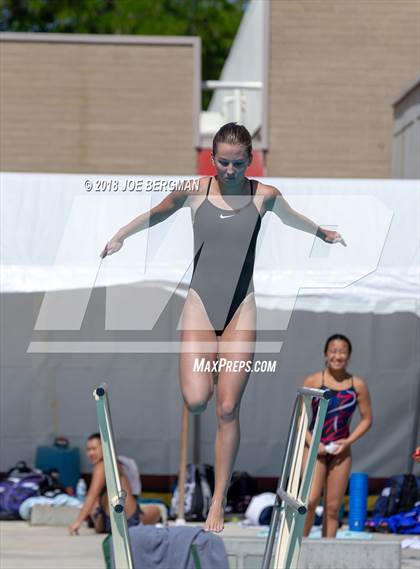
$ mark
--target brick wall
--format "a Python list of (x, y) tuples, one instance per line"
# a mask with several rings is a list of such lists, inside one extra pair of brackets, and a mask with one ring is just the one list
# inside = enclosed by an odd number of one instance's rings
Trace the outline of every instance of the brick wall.
[(1, 169), (7, 171), (117, 173), (126, 174), (182, 174), (195, 172), (194, 123), (194, 82), (199, 81), (194, 66), (194, 49), (192, 45), (147, 45), (136, 43), (99, 43), (54, 41), (9, 41), (3, 37), (0, 44), (1, 146)]
[(267, 158), (267, 174), (271, 176), (387, 178), (392, 174), (393, 99), (400, 93), (404, 86), (415, 79), (419, 70), (419, 39), (420, 3), (415, 0), (271, 0), (271, 51), (269, 75), (269, 150)]

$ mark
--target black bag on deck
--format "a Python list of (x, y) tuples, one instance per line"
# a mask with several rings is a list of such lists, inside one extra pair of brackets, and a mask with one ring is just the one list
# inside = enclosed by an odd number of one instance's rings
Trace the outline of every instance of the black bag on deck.
[(405, 512), (411, 510), (420, 499), (420, 480), (411, 474), (393, 476), (388, 479), (375, 504), (373, 512), (373, 517), (388, 517), (401, 512)]
[(398, 508), (397, 513), (403, 512), (407, 512), (414, 508), (415, 504), (420, 501), (420, 479), (416, 479), (416, 477), (412, 474), (404, 475), (404, 479), (401, 490), (398, 503)]
[(257, 494), (257, 483), (255, 478), (251, 476), (246, 472), (235, 471), (232, 475), (227, 495), (227, 504), (226, 511), (229, 512), (244, 513), (246, 510), (253, 496)]
[(35, 469), (31, 469), (24, 461), (20, 461), (6, 473), (6, 478), (0, 482), (0, 519), (20, 519), (19, 511), (20, 505), (28, 498), (40, 495), (43, 484), (45, 486), (46, 476), (41, 470)]
[[(188, 464), (186, 468), (185, 490), (184, 503), (184, 516), (186, 521), (205, 521), (211, 504), (212, 488), (214, 485), (214, 471), (212, 466), (208, 465), (202, 465)], [(179, 489), (177, 484), (172, 495), (170, 511), (170, 515), (173, 519), (177, 516), (179, 500)]]

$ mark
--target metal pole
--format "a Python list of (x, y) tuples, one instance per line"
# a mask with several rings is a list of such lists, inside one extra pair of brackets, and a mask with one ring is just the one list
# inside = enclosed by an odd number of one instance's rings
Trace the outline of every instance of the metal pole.
[(184, 502), (185, 498), (185, 483), (187, 460), (188, 442), (189, 420), (189, 412), (185, 403), (183, 404), (181, 430), (180, 445), (179, 474), (178, 472), (178, 494), (179, 500), (178, 504), (177, 519), (177, 524), (184, 524), (185, 522)]
[(270, 523), (269, 532), (264, 553), (262, 565), (262, 569), (269, 569), (276, 534), (276, 530), (278, 525), (280, 516), (282, 503), (278, 493), (279, 489), (283, 488), (288, 476), (288, 467), (291, 455), (291, 450), (294, 445), (294, 440), (296, 436), (295, 427), (297, 421), (298, 413), (301, 404), (299, 397), (296, 397), (292, 414), (283, 460), (282, 469), (276, 493), (276, 498)]
[(192, 458), (192, 462), (197, 465), (199, 465), (201, 461), (201, 415), (195, 414), (193, 417), (193, 441)]
[(101, 439), (107, 491), (111, 524), (111, 530), (113, 541), (113, 547), (115, 562), (115, 566), (119, 569), (133, 569), (132, 556), (127, 524), (124, 509), (126, 494), (121, 485), (118, 468), (114, 440), (114, 436), (107, 393), (107, 385), (103, 383), (92, 392), (96, 402), (97, 414)]
[(419, 409), (420, 405), (420, 376), (417, 385), (417, 391), (415, 399), (415, 416), (413, 422), (413, 429), (410, 438), (410, 446), (408, 454), (408, 472), (413, 474), (414, 472), (415, 463), (411, 456), (412, 452), (415, 450), (419, 440), (420, 432), (420, 413)]
[[(329, 390), (319, 396), (319, 401), (317, 413), (313, 431), (311, 444), (309, 448), (306, 464), (297, 496), (298, 501), (307, 505), (317, 457), (318, 449), (327, 410), (328, 406), (328, 401), (332, 394)], [(289, 532), (287, 544), (283, 543), (283, 548), (278, 547), (279, 554), (274, 568), (297, 569), (304, 528), (305, 516), (298, 516), (291, 513), (289, 508), (288, 517), (291, 528)], [(311, 398), (310, 394), (306, 393), (300, 396), (304, 399), (305, 410), (305, 414), (308, 419), (312, 415)], [(307, 427), (307, 421), (306, 423), (305, 432)]]
[(236, 89), (235, 88), (234, 93), (235, 121), (236, 122), (240, 123), (241, 121), (241, 91), (240, 89)]
[[(316, 460), (318, 447), (327, 410), (328, 402), (332, 395), (331, 391), (308, 388), (299, 388), (295, 402), (290, 425), (276, 497), (262, 564), (262, 569), (269, 569), (272, 556), (274, 541), (279, 527), (278, 540), (275, 561), (275, 568), (282, 569), (293, 569), (297, 567), (309, 494)], [(319, 399), (318, 409), (307, 460), (302, 479), (299, 485), (306, 432), (312, 411), (311, 401), (314, 397)]]

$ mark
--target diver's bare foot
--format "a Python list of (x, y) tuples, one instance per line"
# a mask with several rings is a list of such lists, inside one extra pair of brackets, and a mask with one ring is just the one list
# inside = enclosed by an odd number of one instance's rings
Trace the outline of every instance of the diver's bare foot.
[(205, 521), (204, 531), (209, 531), (217, 533), (221, 532), (224, 528), (224, 508), (226, 504), (226, 499), (218, 500), (213, 499), (210, 508), (206, 522)]

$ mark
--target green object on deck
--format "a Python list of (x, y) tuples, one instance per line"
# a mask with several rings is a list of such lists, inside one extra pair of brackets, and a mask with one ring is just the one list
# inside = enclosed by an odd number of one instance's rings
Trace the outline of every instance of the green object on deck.
[(191, 552), (193, 559), (195, 569), (201, 569), (201, 565), (198, 553), (197, 548), (195, 544), (192, 544), (191, 547)]
[(105, 564), (105, 569), (112, 569), (111, 548), (111, 536), (109, 533), (102, 542), (102, 548)]

